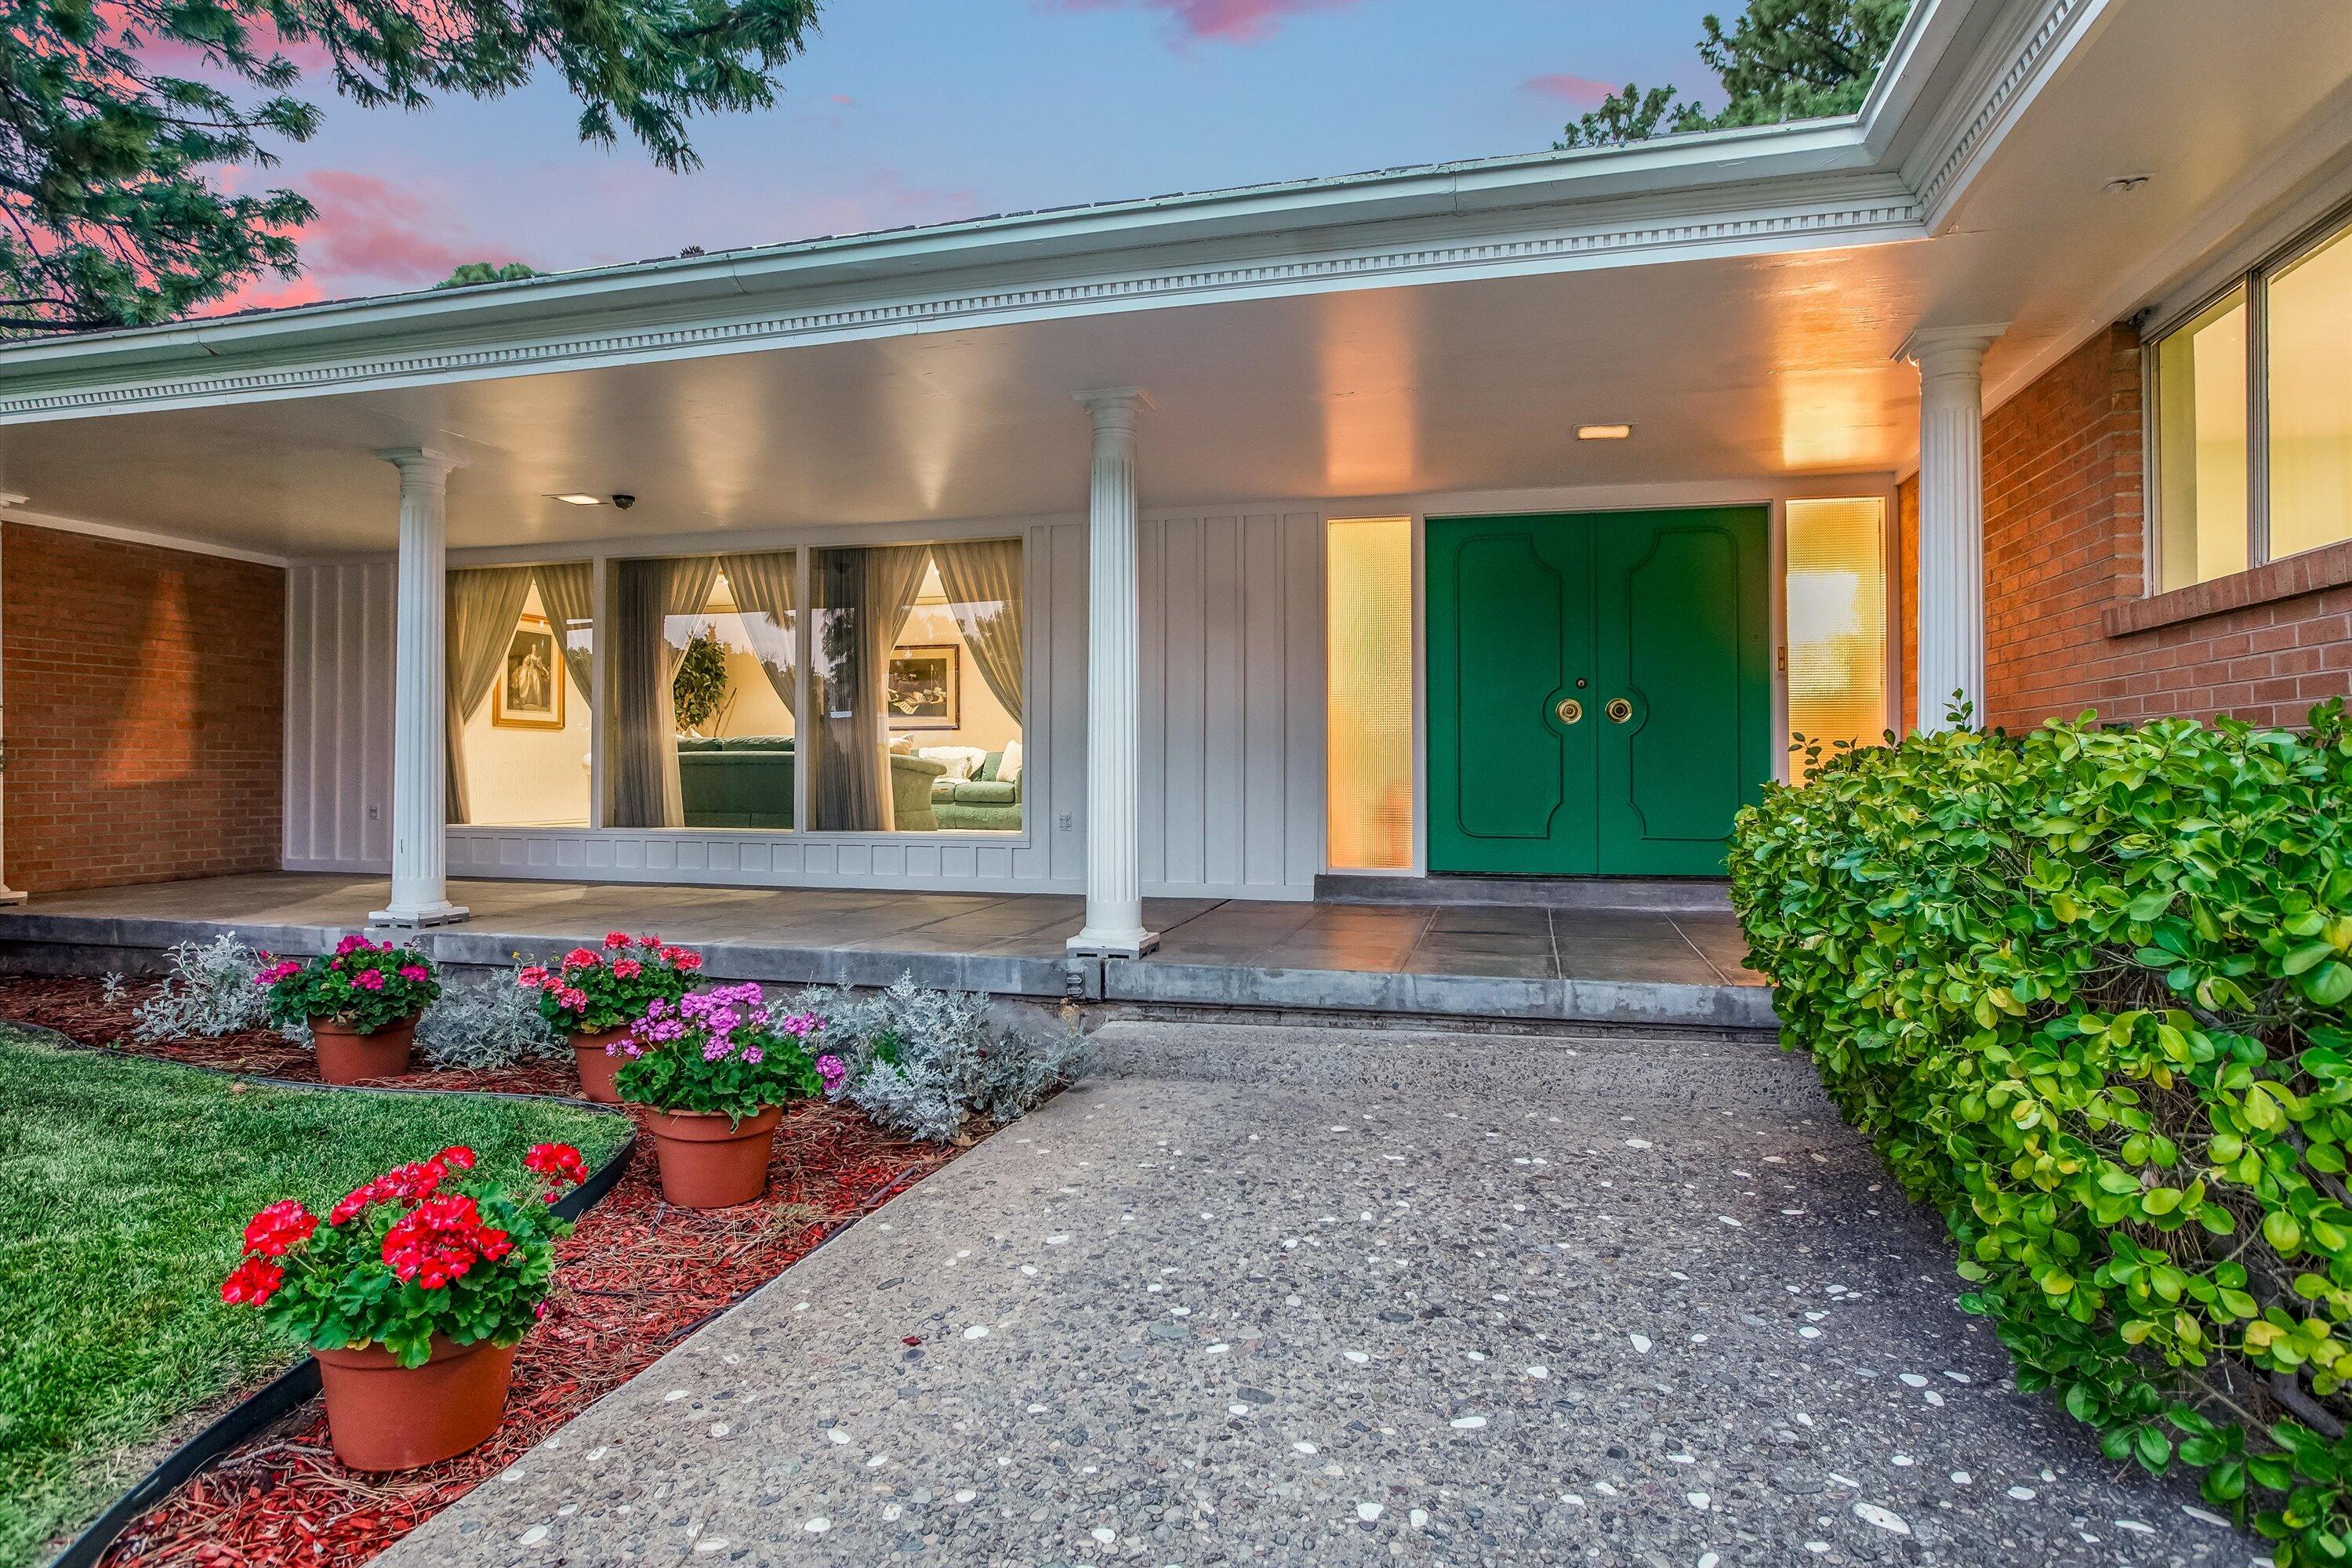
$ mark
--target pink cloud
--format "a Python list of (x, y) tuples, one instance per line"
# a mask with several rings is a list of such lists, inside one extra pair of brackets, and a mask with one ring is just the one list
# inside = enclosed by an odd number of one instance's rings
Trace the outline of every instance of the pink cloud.
[(298, 183), (317, 207), (317, 216), (299, 236), (307, 269), (331, 288), (346, 291), (362, 281), (399, 286), (436, 283), (466, 260), (489, 258), (474, 255), (476, 248), (448, 243), (456, 226), (416, 194), (368, 174), (333, 169), (314, 171)]
[(1519, 91), (1551, 99), (1580, 110), (1597, 108), (1602, 100), (1617, 90), (1615, 84), (1565, 73), (1543, 75), (1528, 79), (1520, 84)]
[(1168, 15), (1183, 41), (1210, 40), (1239, 44), (1255, 43), (1270, 35), (1283, 20), (1300, 14), (1342, 8), (1360, 0), (1040, 0), (1045, 9), (1070, 11), (1111, 9), (1137, 6)]
[(193, 314), (198, 317), (224, 315), (240, 311), (275, 310), (319, 301), (328, 296), (315, 279), (304, 277), (287, 281), (269, 275), (248, 282), (232, 295), (197, 308)]

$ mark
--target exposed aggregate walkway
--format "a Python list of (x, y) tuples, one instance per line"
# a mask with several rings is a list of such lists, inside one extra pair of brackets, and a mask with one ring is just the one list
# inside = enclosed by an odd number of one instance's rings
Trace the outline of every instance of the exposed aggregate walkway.
[(1045, 1564), (1617, 1563), (1704, 1568), (1751, 1563), (2247, 1564), (2260, 1547), (2198, 1510), (2192, 1488), (2114, 1467), (2046, 1396), (2016, 1393), (1990, 1327), (1960, 1312), (1941, 1223), (1905, 1202), (1797, 1058), (1732, 1039), (1564, 1039), (1129, 1022), (1102, 1031), (1103, 1072), (856, 1226), (380, 1559), (385, 1567), (686, 1563)]

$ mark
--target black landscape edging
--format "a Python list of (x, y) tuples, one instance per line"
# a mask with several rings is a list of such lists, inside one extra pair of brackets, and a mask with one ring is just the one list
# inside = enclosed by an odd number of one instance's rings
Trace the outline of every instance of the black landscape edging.
[[(139, 1479), (49, 1562), (47, 1568), (95, 1568), (120, 1535), (141, 1515), (247, 1438), (320, 1392), (320, 1383), (317, 1360), (306, 1358), (231, 1407)], [(566, 1221), (577, 1220), (615, 1187), (635, 1152), (637, 1136), (633, 1124), (628, 1137), (604, 1163), (552, 1207)], [(470, 1094), (568, 1103), (565, 1098), (493, 1091), (343, 1086), (262, 1078), (205, 1067), (200, 1069), (275, 1087), (361, 1093)], [(9, 1023), (11, 1027), (70, 1038), (39, 1026)]]

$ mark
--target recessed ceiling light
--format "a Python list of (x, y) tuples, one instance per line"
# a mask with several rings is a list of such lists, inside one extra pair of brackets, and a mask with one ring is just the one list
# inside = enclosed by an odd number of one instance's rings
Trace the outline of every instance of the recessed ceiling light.
[(564, 503), (578, 506), (594, 506), (604, 504), (604, 497), (582, 493), (551, 494), (548, 499), (552, 499)]
[(1621, 440), (1630, 437), (1632, 426), (1624, 424), (1580, 426), (1575, 432), (1579, 440)]

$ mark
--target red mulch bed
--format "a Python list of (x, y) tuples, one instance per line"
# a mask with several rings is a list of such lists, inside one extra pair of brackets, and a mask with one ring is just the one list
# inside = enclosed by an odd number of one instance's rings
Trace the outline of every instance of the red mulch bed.
[[(369, 1476), (345, 1469), (331, 1458), (322, 1411), (315, 1399), (195, 1478), (124, 1532), (104, 1559), (107, 1568), (300, 1564), (304, 1568), (351, 1568), (374, 1556), (646, 1366), (709, 1318), (770, 1280), (836, 1231), (960, 1152), (878, 1131), (858, 1112), (817, 1101), (795, 1107), (781, 1125), (767, 1196), (759, 1205), (704, 1213), (671, 1208), (661, 1200), (650, 1140), (643, 1137), (626, 1174), (560, 1247), (559, 1283), (544, 1320), (521, 1344), (505, 1423), (489, 1444), (455, 1460), (398, 1476)], [(309, 1052), (264, 1031), (221, 1040), (136, 1045), (126, 1038), (136, 988), (109, 1005), (95, 981), (28, 979), (0, 983), (0, 1019), (43, 1025), (92, 1046), (117, 1044), (161, 1058), (288, 1078), (314, 1077)], [(566, 1093), (573, 1085), (568, 1067), (495, 1073), (424, 1071), (384, 1081), (415, 1087)]]

